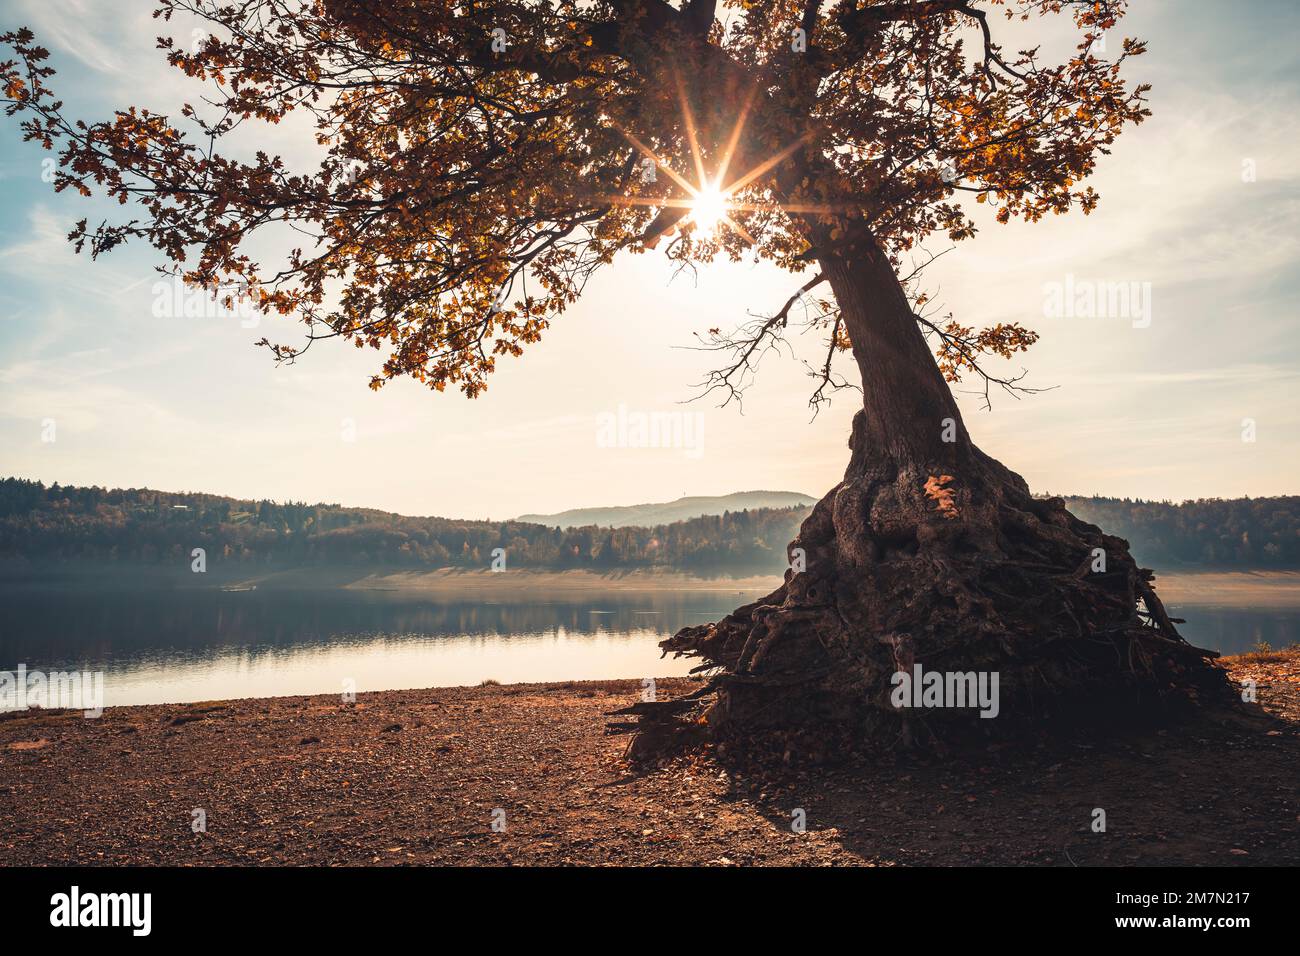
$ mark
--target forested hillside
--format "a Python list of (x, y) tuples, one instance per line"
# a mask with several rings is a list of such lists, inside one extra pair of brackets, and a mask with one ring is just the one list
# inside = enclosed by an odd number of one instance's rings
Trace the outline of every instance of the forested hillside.
[(214, 495), (51, 485), (19, 479), (0, 480), (0, 557), (8, 566), (83, 561), (188, 565), (192, 548), (204, 547), (210, 563), (219, 561), (280, 566), (369, 565), (415, 568), (488, 568), (495, 548), (505, 548), (509, 567), (614, 569), (627, 568), (663, 568), (780, 573), (785, 564), (784, 550), (807, 510), (802, 508), (739, 511), (652, 527), (562, 529), (515, 521), (495, 522), (398, 515), (375, 510), (295, 502), (237, 500)]
[[(403, 516), (380, 511), (327, 504), (241, 500), (205, 494), (60, 486), (12, 478), (0, 480), (0, 559), (8, 567), (94, 561), (112, 564), (187, 564), (193, 547), (205, 548), (210, 562), (282, 566), (489, 567), (496, 548), (505, 548), (509, 567), (608, 569), (658, 568), (704, 571), (782, 572), (785, 549), (808, 510), (804, 508), (742, 510), (649, 527), (607, 528), (592, 526), (565, 529), (517, 521), (501, 522)], [(1300, 568), (1300, 497), (1194, 501), (1181, 504), (1122, 499), (1070, 497), (1066, 502), (1078, 516), (1129, 540), (1139, 561), (1156, 568)]]
[(1203, 499), (1176, 504), (1127, 499), (1066, 497), (1068, 507), (1079, 517), (1130, 541), (1135, 556), (1147, 566), (1172, 570), (1184, 566), (1224, 568), (1300, 568), (1300, 496), (1264, 498)]

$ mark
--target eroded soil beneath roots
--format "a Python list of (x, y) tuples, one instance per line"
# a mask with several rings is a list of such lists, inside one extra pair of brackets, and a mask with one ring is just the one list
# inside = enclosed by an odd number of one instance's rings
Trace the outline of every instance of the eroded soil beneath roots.
[[(66, 713), (25, 712), (0, 719), (0, 846), (5, 864), (699, 864), (1049, 865), (1294, 864), (1300, 861), (1300, 654), (1230, 660), (1234, 680), (1256, 679), (1261, 703), (1277, 722), (1257, 730), (1196, 726), (1090, 742), (980, 750), (944, 760), (895, 757), (836, 767), (749, 773), (726, 769), (708, 752), (637, 774), (620, 759), (627, 738), (604, 736), (605, 714), (638, 699), (639, 680), (363, 693), (354, 706), (326, 696), (109, 709), (99, 720)], [(658, 685), (665, 695), (683, 694), (696, 684), (666, 679)], [(191, 832), (192, 809), (206, 810), (207, 833)], [(1095, 807), (1106, 810), (1106, 833), (1091, 832)], [(795, 810), (804, 811), (806, 833), (792, 832)], [(505, 832), (492, 830), (496, 809), (505, 810)]]

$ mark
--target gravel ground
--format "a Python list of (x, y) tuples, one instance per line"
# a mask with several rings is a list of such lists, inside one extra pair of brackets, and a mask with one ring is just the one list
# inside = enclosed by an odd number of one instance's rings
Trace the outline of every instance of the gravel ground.
[[(757, 773), (728, 770), (707, 754), (636, 774), (620, 760), (625, 738), (604, 736), (605, 713), (638, 699), (639, 681), (450, 688), (361, 694), (354, 705), (326, 696), (114, 708), (96, 720), (65, 712), (24, 712), (0, 717), (0, 844), (5, 864), (202, 865), (590, 864), (749, 865), (759, 864), (1018, 865), (1297, 864), (1300, 856), (1300, 655), (1291, 653), (1230, 659), (1234, 679), (1255, 679), (1272, 724), (1249, 730), (1200, 725), (1092, 743), (996, 748), (942, 761), (897, 756), (833, 768)], [(667, 696), (691, 689), (689, 681), (665, 679), (657, 686)], [(1106, 811), (1106, 832), (1092, 832), (1095, 807)], [(193, 832), (194, 810), (205, 812), (206, 832)]]

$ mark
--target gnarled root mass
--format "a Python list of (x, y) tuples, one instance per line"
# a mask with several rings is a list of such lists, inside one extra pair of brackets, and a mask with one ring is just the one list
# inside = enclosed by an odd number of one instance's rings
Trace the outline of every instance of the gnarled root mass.
[(867, 457), (857, 421), (847, 477), (818, 503), (789, 547), (791, 566), (780, 589), (713, 624), (685, 628), (660, 645), (668, 652), (698, 657), (714, 678), (690, 698), (637, 704), (621, 713), (637, 716), (630, 756), (652, 757), (691, 740), (735, 741), (788, 759), (822, 759), (855, 750), (904, 745), (943, 748), (960, 740), (1156, 718), (1235, 698), (1214, 653), (1191, 646), (1179, 634), (1152, 587), (1153, 572), (1137, 567), (1126, 542), (1074, 517), (1059, 498), (1033, 498), (1024, 480), (975, 448), (941, 468)]

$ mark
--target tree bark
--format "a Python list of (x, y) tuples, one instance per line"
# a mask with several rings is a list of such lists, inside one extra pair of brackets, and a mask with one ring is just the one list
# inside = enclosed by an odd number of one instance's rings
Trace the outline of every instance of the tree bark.
[[(634, 757), (660, 755), (670, 743), (705, 738), (724, 745), (743, 739), (746, 751), (772, 750), (790, 759), (818, 759), (864, 748), (924, 743), (942, 748), (969, 735), (1032, 733), (1117, 720), (1145, 720), (1234, 697), (1214, 656), (1183, 641), (1154, 591), (1151, 571), (1137, 567), (1126, 542), (1074, 517), (1059, 498), (1034, 499), (1023, 479), (974, 447), (891, 265), (873, 241), (856, 255), (825, 251), (819, 258), (837, 299), (863, 381), (863, 408), (855, 415), (845, 478), (816, 505), (789, 548), (791, 566), (780, 589), (713, 624), (685, 628), (661, 644), (666, 652), (697, 657), (713, 676), (701, 691), (684, 700), (637, 704), (625, 711), (641, 718), (630, 752)], [(896, 674), (913, 674), (916, 664), (930, 672), (998, 677), (998, 719), (982, 719), (975, 707), (908, 708), (891, 699)]]
[(851, 260), (835, 250), (819, 256), (821, 268), (834, 292), (861, 376), (864, 417), (861, 452), (874, 457), (955, 466), (969, 458), (971, 442), (960, 413), (917, 324), (910, 303), (887, 258), (872, 241), (865, 252)]

